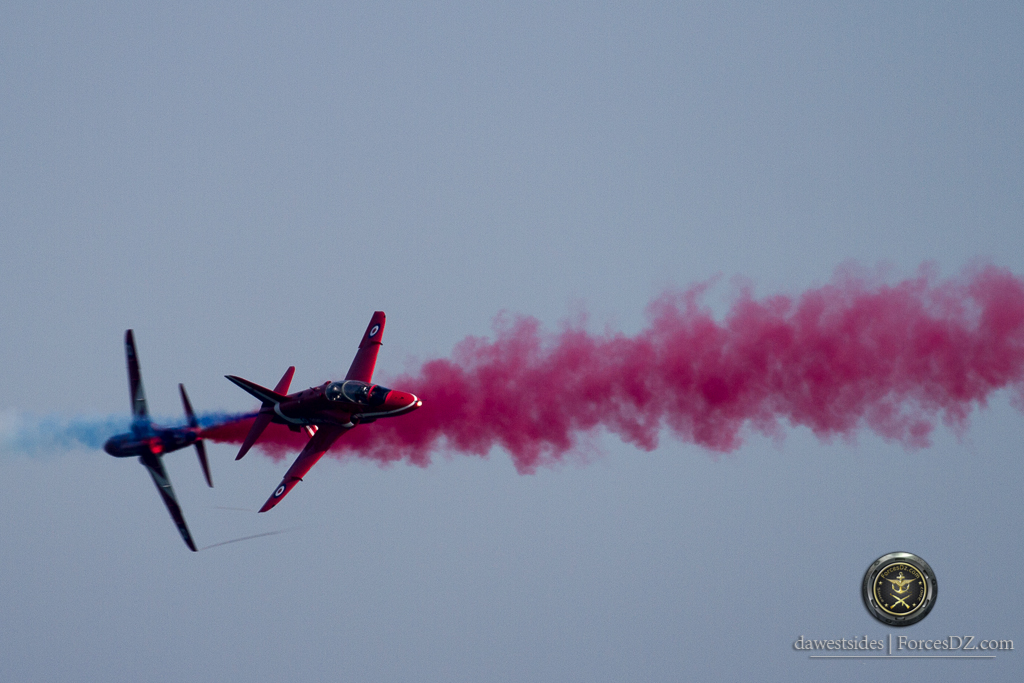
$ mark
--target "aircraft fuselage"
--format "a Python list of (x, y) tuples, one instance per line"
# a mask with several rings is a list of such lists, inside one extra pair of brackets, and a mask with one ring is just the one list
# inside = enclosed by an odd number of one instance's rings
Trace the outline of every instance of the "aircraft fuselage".
[(195, 444), (200, 438), (198, 429), (188, 428), (163, 428), (151, 426), (140, 430), (113, 436), (104, 444), (104, 451), (115, 457), (128, 457), (148, 455), (160, 455), (182, 449)]
[(330, 382), (288, 396), (286, 400), (273, 405), (274, 421), (298, 426), (328, 424), (349, 427), (359, 423), (367, 423), (383, 417), (391, 417), (407, 413), (423, 404), (414, 394), (354, 380), (346, 380), (339, 382)]

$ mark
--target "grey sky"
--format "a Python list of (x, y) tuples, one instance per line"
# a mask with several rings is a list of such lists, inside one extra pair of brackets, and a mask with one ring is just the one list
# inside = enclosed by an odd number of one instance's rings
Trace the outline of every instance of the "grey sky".
[[(499, 310), (535, 315), (550, 329), (585, 309), (594, 329), (639, 330), (647, 302), (665, 288), (725, 276), (709, 300), (722, 311), (734, 276), (748, 278), (760, 295), (823, 284), (848, 259), (905, 277), (930, 260), (947, 276), (982, 258), (1024, 275), (1024, 10), (1019, 3), (527, 4), (498, 8), (473, 3), (185, 4), (161, 8), (109, 3), (8, 3), (0, 14), (0, 365), (0, 414), (128, 415), (121, 334), (134, 327), (151, 412), (180, 416), (175, 383), (184, 381), (197, 410), (248, 410), (252, 400), (222, 377), (230, 372), (268, 385), (294, 363), (296, 388), (343, 375), (372, 310), (388, 312), (388, 337), (377, 367), (384, 377), (451, 350), (466, 334), (486, 335)], [(497, 449), (488, 458), (440, 457), (427, 469), (324, 459), (281, 506), (264, 516), (226, 508), (258, 509), (286, 467), (257, 453), (234, 463), (232, 446), (210, 447), (215, 489), (208, 490), (191, 450), (164, 460), (199, 546), (276, 530), (289, 532), (188, 554), (142, 467), (96, 451), (0, 458), (5, 490), (0, 502), (0, 679), (22, 681), (333, 680), (852, 680), (896, 674), (907, 680), (1020, 679), (1023, 655), (1007, 652), (988, 662), (819, 662), (791, 649), (794, 639), (888, 634), (860, 605), (859, 581), (870, 561), (893, 549), (917, 552), (936, 569), (940, 592), (931, 616), (905, 632), (919, 638), (964, 634), (1024, 641), (1021, 629), (1022, 415), (999, 393), (962, 438), (941, 427), (931, 449), (909, 452), (865, 432), (853, 443), (821, 443), (803, 429), (789, 429), (780, 445), (753, 435), (738, 452), (719, 458), (668, 437), (650, 455), (605, 437), (587, 459), (522, 477)]]

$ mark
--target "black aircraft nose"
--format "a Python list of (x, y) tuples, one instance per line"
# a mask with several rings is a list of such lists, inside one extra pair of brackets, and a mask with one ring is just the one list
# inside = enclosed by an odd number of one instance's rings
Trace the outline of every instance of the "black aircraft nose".
[(103, 450), (107, 453), (111, 455), (116, 455), (117, 445), (114, 439), (108, 439), (104, 445)]

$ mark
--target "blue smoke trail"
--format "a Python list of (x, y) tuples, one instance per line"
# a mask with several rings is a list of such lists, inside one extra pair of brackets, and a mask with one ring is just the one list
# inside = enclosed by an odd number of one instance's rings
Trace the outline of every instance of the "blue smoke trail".
[(55, 455), (83, 449), (91, 450), (100, 449), (110, 436), (130, 430), (130, 419), (125, 416), (115, 416), (71, 417), (56, 415), (39, 416), (17, 412), (0, 413), (0, 453), (39, 456)]
[[(130, 431), (132, 422), (128, 416), (63, 416), (55, 414), (41, 416), (12, 411), (0, 414), (0, 454), (38, 457), (55, 456), (78, 450), (101, 450), (107, 439), (114, 435)], [(197, 416), (200, 426), (207, 427), (253, 416), (251, 414), (205, 413)], [(187, 426), (181, 416), (166, 421), (154, 420), (156, 424), (165, 427)]]

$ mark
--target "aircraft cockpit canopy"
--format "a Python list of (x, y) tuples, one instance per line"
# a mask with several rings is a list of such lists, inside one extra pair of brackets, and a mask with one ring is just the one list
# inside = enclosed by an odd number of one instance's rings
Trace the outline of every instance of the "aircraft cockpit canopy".
[(333, 382), (326, 388), (325, 395), (328, 400), (335, 401), (342, 401), (369, 406), (377, 406), (383, 404), (390, 389), (379, 385), (371, 385), (363, 382), (351, 380), (340, 382)]

